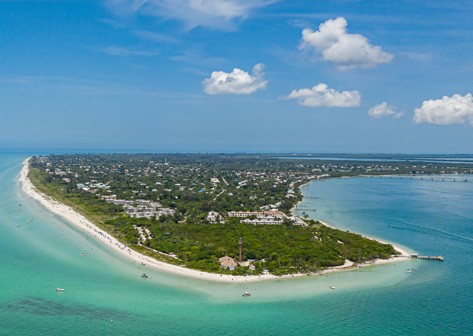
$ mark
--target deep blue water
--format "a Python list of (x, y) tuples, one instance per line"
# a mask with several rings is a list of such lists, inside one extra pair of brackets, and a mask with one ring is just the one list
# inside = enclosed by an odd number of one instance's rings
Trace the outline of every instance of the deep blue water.
[[(1, 153), (0, 161), (0, 335), (295, 335), (473, 335), (473, 323), (469, 320), (473, 307), (473, 252), (473, 183), (368, 178), (338, 179), (314, 182), (303, 192), (308, 196), (298, 209), (336, 226), (394, 243), (421, 254), (443, 254), (446, 262), (422, 261), (407, 261), (322, 276), (247, 284), (220, 284), (184, 278), (147, 269), (150, 279), (144, 280), (139, 276), (142, 272), (139, 266), (117, 255), (23, 195), (16, 180), (26, 153), (12, 154)], [(242, 298), (240, 294), (247, 290), (252, 292), (251, 298)], [(56, 286), (66, 288), (65, 293), (55, 293)], [(336, 291), (328, 289), (328, 285), (336, 285)], [(78, 255), (84, 251), (88, 252), (85, 258)], [(409, 274), (404, 273), (407, 268), (414, 270)]]

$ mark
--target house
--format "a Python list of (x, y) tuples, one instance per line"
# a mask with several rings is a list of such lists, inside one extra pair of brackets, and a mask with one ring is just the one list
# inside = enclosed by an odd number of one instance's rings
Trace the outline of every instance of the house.
[(234, 259), (227, 255), (225, 256), (220, 258), (219, 261), (221, 265), (221, 267), (226, 268), (230, 270), (234, 270), (237, 265), (237, 264)]
[(210, 211), (207, 216), (207, 220), (212, 223), (218, 223), (221, 217), (219, 213), (214, 211)]

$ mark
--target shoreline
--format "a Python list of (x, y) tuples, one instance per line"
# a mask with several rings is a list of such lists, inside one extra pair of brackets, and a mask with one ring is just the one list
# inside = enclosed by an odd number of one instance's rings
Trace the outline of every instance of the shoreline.
[[(372, 237), (368, 237), (363, 235), (359, 233), (355, 233), (367, 239), (373, 240), (379, 242), (379, 243), (388, 244), (392, 245), (395, 250), (401, 254), (397, 256), (398, 257), (388, 259), (384, 259), (378, 260), (378, 264), (385, 263), (386, 261), (391, 262), (392, 259), (403, 258), (410, 258), (411, 253), (404, 249), (391, 243), (380, 240)], [(321, 220), (314, 219), (314, 220), (319, 222), (328, 227), (333, 228), (331, 229), (342, 230), (340, 229), (335, 227)], [(293, 215), (293, 211), (297, 210), (297, 208), (303, 201), (304, 200), (300, 201), (290, 210)], [(369, 177), (369, 175), (365, 175), (367, 176), (342, 176), (338, 178), (348, 178), (365, 177)], [(320, 181), (315, 179), (304, 184), (299, 187), (302, 194), (303, 194), (301, 188), (306, 185), (311, 184), (309, 183), (316, 181)], [(359, 265), (372, 264), (372, 262), (368, 263), (358, 264)], [(389, 176), (391, 175), (387, 175), (385, 176)]]
[[(387, 259), (377, 259), (368, 263), (356, 264), (347, 260), (344, 265), (326, 269), (316, 273), (293, 274), (280, 276), (265, 274), (258, 276), (236, 276), (225, 274), (210, 273), (170, 264), (160, 261), (137, 252), (119, 241), (108, 233), (95, 225), (82, 215), (73, 210), (72, 208), (53, 199), (38, 191), (28, 177), (29, 167), (29, 162), (31, 158), (27, 158), (23, 163), (18, 179), (22, 186), (22, 191), (29, 197), (33, 198), (51, 212), (61, 217), (73, 225), (87, 234), (95, 238), (106, 246), (130, 260), (139, 264), (144, 263), (149, 267), (162, 271), (182, 276), (210, 281), (232, 283), (239, 283), (281, 279), (323, 274), (342, 271), (350, 270), (362, 267), (388, 263), (397, 261), (404, 257), (407, 257), (408, 253), (402, 249), (394, 245), (392, 246), (403, 255)], [(324, 225), (331, 226), (322, 222)]]

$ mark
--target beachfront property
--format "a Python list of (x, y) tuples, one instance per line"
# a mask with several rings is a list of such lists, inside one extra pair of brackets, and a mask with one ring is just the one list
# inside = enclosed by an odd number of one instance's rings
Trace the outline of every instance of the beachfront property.
[(158, 218), (161, 216), (172, 216), (175, 214), (175, 210), (168, 208), (156, 208), (152, 207), (150, 208), (143, 205), (139, 205), (135, 207), (133, 206), (128, 206), (124, 207), (126, 212), (129, 217), (136, 218), (141, 218), (145, 217), (149, 219), (151, 219), (154, 217)]
[(105, 200), (107, 203), (111, 203), (117, 205), (122, 205), (126, 214), (130, 217), (135, 218), (145, 218), (151, 219), (154, 217), (158, 218), (161, 216), (172, 216), (175, 214), (175, 210), (168, 208), (163, 208), (159, 202), (151, 202), (153, 201), (139, 199), (135, 200), (130, 200), (116, 199), (116, 195), (111, 195), (109, 196), (101, 196), (101, 199)]
[(226, 256), (219, 258), (219, 260), (221, 267), (225, 268), (231, 271), (235, 269), (236, 266), (237, 268), (237, 264), (234, 259), (226, 255)]

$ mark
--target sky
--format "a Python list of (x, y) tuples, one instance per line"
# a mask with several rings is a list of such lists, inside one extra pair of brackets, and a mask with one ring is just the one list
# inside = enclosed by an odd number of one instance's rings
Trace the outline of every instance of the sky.
[(124, 0), (120, 1), (0, 1), (0, 148), (142, 149), (146, 151), (368, 153), (473, 153), (473, 1), (386, 1), (192, 0)]

